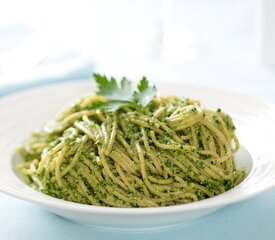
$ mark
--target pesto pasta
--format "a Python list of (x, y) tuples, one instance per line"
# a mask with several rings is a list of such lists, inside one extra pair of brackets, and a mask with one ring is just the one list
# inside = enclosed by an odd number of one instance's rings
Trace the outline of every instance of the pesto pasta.
[(234, 131), (235, 129), (231, 117), (219, 109), (215, 111), (201, 107), (198, 101), (171, 96), (167, 97), (154, 97), (142, 108), (136, 109), (130, 105), (123, 105), (114, 111), (110, 111), (100, 107), (100, 103), (111, 103), (108, 98), (97, 95), (86, 95), (65, 109), (39, 131), (34, 132), (30, 140), (19, 147), (19, 151), (24, 160), (19, 167), (28, 178), (31, 186), (47, 195), (73, 202), (98, 206), (121, 207), (153, 207), (183, 204), (205, 199), (222, 193), (239, 184), (245, 177), (245, 172), (236, 170), (233, 157), (239, 147), (239, 143)]

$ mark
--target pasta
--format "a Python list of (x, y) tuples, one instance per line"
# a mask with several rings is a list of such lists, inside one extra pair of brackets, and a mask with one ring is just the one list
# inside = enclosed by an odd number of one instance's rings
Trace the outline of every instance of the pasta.
[(81, 98), (76, 102), (65, 109), (39, 131), (34, 132), (30, 140), (19, 147), (19, 151), (25, 160), (19, 165), (23, 172), (29, 179), (29, 184), (36, 189), (51, 196), (73, 202), (98, 206), (121, 207), (153, 207), (183, 204), (201, 200), (221, 194), (239, 184), (245, 177), (245, 172), (236, 170), (233, 157), (239, 147), (239, 142), (234, 132), (235, 128), (230, 117), (219, 109), (215, 111), (201, 107), (199, 101), (175, 97), (156, 97), (141, 111), (128, 107), (121, 107), (118, 111), (108, 112), (101, 109), (90, 109), (91, 104), (98, 102), (106, 102), (105, 97), (89, 95)]

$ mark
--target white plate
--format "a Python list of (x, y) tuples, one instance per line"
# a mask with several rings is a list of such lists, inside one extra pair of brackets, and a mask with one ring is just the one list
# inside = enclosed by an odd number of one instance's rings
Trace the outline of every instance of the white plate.
[(224, 91), (186, 85), (158, 84), (159, 94), (185, 96), (200, 99), (204, 105), (216, 108), (220, 107), (231, 115), (237, 127), (237, 135), (242, 145), (241, 149), (237, 155), (237, 167), (245, 169), (250, 175), (237, 187), (221, 195), (201, 201), (183, 205), (153, 208), (137, 208), (133, 209), (101, 207), (73, 203), (50, 197), (32, 189), (22, 181), (16, 172), (14, 166), (18, 160), (14, 154), (18, 144), (28, 139), (33, 129), (41, 127), (44, 123), (52, 117), (65, 105), (85, 93), (95, 91), (95, 87), (91, 81), (79, 81), (72, 83), (64, 83), (43, 87), (14, 94), (0, 99), (0, 191), (21, 199), (36, 203), (44, 207), (50, 211), (73, 221), (89, 225), (105, 228), (111, 228), (133, 230), (155, 228), (169, 226), (200, 217), (217, 210), (226, 205), (245, 200), (261, 193), (275, 186), (275, 158), (273, 150), (275, 145), (275, 135), (273, 125), (275, 121), (275, 109), (272, 105), (266, 104), (252, 98)]

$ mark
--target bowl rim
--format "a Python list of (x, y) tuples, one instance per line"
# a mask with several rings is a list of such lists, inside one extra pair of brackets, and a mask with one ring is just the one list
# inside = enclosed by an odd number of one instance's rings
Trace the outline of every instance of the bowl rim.
[[(231, 189), (226, 192), (216, 196), (206, 199), (195, 202), (185, 204), (157, 207), (131, 208), (121, 208), (100, 206), (96, 206), (72, 202), (52, 197), (42, 193), (32, 188), (23, 182), (24, 186), (26, 190), (24, 194), (14, 193), (13, 192), (3, 188), (2, 188), (0, 184), (0, 192), (1, 192), (16, 198), (41, 205), (47, 207), (51, 207), (76, 212), (94, 213), (98, 214), (125, 215), (147, 215), (156, 214), (158, 215), (167, 213), (186, 212), (190, 212), (196, 210), (200, 210), (217, 207), (221, 207), (242, 201), (247, 200), (266, 191), (275, 187), (275, 182), (269, 184), (261, 188), (256, 191), (242, 192), (240, 191), (242, 186), (245, 182), (245, 180), (237, 186)], [(35, 195), (25, 195), (25, 193), (31, 193)], [(234, 190), (234, 196), (232, 193)], [(237, 193), (243, 193), (240, 195)]]

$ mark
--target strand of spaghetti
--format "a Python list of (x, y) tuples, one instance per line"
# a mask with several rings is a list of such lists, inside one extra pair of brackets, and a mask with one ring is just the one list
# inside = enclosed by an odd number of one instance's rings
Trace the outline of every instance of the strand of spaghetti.
[(123, 133), (127, 133), (127, 125), (125, 116), (127, 116), (125, 114), (121, 114), (119, 117), (119, 124)]
[(208, 167), (218, 175), (222, 178), (226, 180), (230, 179), (230, 176), (224, 173), (222, 169), (212, 164), (205, 162), (207, 163), (205, 163), (207, 167)]
[(106, 119), (101, 110), (99, 109), (97, 109), (96, 112), (96, 117), (102, 122), (104, 122)]
[(233, 139), (235, 143), (235, 147), (232, 152), (235, 153), (239, 150), (240, 144), (238, 139), (234, 134)]
[[(173, 112), (169, 117), (169, 119), (173, 121), (177, 121), (181, 122), (182, 120), (187, 119), (190, 117), (194, 117), (192, 116), (196, 115), (197, 111), (196, 112), (192, 111), (194, 107), (195, 106), (189, 105), (185, 106), (183, 106), (179, 107), (173, 111)], [(181, 117), (184, 116), (185, 118)]]
[[(202, 170), (201, 172), (203, 173), (207, 176), (212, 178), (217, 179), (219, 180), (220, 178), (219, 174), (216, 173), (216, 169), (218, 168), (212, 169), (214, 168), (210, 166), (215, 166), (209, 163), (205, 162), (204, 164), (206, 165)], [(192, 167), (192, 169), (195, 173), (199, 174), (200, 172), (189, 160), (183, 162), (185, 163), (183, 164), (187, 164)], [(194, 159), (194, 157), (192, 156), (189, 157), (192, 159)], [(204, 179), (200, 177), (202, 182)], [(220, 174), (222, 174), (221, 172)]]
[(137, 158), (133, 152), (130, 146), (121, 134), (118, 134), (117, 137), (118, 140), (123, 146), (126, 150), (129, 156), (133, 159), (135, 163), (138, 163), (138, 159)]
[(125, 170), (130, 173), (135, 174), (137, 172), (137, 168), (133, 162), (124, 154), (117, 148), (111, 153), (110, 154), (110, 158), (111, 158)]
[(170, 161), (177, 166), (185, 172), (185, 174), (187, 174), (190, 176), (188, 177), (194, 178), (194, 177), (192, 173), (193, 172), (188, 171), (191, 168), (194, 173), (199, 176), (196, 177), (201, 181), (204, 179), (202, 175), (202, 173), (200, 173), (196, 167), (192, 164), (188, 164), (190, 165), (187, 167), (183, 165), (183, 164), (178, 161), (173, 159), (173, 160)]
[(214, 152), (217, 152), (217, 154), (218, 154), (216, 146), (213, 136), (212, 136), (209, 134), (207, 138), (209, 143), (208, 144), (208, 149)]
[(241, 183), (241, 182), (245, 176), (245, 173), (244, 172), (240, 172), (242, 173), (238, 175), (237, 178), (234, 179), (234, 183), (237, 185)]
[(215, 116), (217, 120), (218, 125), (219, 123), (220, 129), (223, 133), (225, 137), (226, 138), (228, 143), (232, 142), (231, 141), (231, 138), (226, 125), (223, 119), (219, 115), (215, 115)]
[[(146, 161), (145, 164), (146, 170), (147, 168), (149, 173), (150, 172), (152, 174), (159, 174), (157, 170), (153, 164), (152, 165), (151, 161)], [(142, 149), (144, 150), (143, 147)]]
[(94, 116), (96, 114), (95, 111), (91, 111), (83, 110), (85, 111), (78, 112), (68, 116), (68, 117), (63, 120), (60, 124), (61, 128), (63, 129), (70, 124), (70, 123), (75, 121), (83, 117), (84, 115), (89, 116)]
[(144, 160), (144, 156), (140, 146), (138, 142), (135, 143), (135, 144), (138, 155), (140, 162), (140, 169), (142, 177), (143, 180), (145, 184), (149, 190), (150, 191), (154, 193), (154, 192), (153, 188), (148, 180), (146, 171), (145, 166)]
[(180, 138), (184, 141), (188, 140), (192, 138), (192, 135), (181, 135)]
[(217, 141), (223, 144), (225, 146), (226, 150), (226, 154), (222, 157), (218, 159), (216, 160), (221, 163), (222, 162), (229, 158), (231, 155), (231, 146), (229, 146), (224, 135), (222, 135), (220, 131), (209, 123), (208, 121), (204, 120), (203, 120), (200, 122), (213, 132), (220, 141)]
[(100, 96), (95, 96), (93, 95), (89, 96), (90, 95), (86, 96), (82, 99), (81, 98), (82, 102), (80, 104), (80, 108), (83, 109), (84, 109), (90, 105), (91, 103), (100, 101), (104, 102), (102, 101), (106, 101), (106, 99), (104, 97)]
[(213, 125), (211, 124), (212, 123), (206, 120), (201, 120), (201, 124), (202, 124), (208, 128), (210, 130), (216, 135), (223, 145), (227, 145), (228, 144), (226, 139), (224, 135)]
[(70, 175), (66, 175), (66, 177), (67, 183), (70, 188), (69, 192), (72, 194), (74, 201), (81, 202), (82, 202), (82, 200), (78, 198), (82, 197), (80, 193), (78, 188), (76, 187), (77, 179), (73, 174), (68, 174)]
[[(204, 150), (207, 151), (209, 150), (209, 147), (207, 142), (208, 142), (209, 137), (209, 133), (204, 126), (200, 125), (199, 126), (201, 130), (202, 135), (201, 138), (202, 145)], [(216, 154), (216, 151), (212, 151), (215, 152)]]
[(129, 202), (129, 196), (126, 196), (128, 195), (124, 193), (124, 194), (119, 192), (114, 188), (109, 185), (106, 185), (105, 188), (110, 194), (111, 195), (112, 195), (125, 202), (124, 204), (126, 205), (130, 205)]
[[(111, 183), (112, 184), (106, 185), (105, 189), (109, 192), (109, 194), (114, 196), (119, 199), (125, 202), (127, 201), (127, 205), (130, 204), (128, 205), (134, 204), (132, 197), (133, 197), (132, 194), (130, 196), (129, 193), (120, 188), (116, 185)], [(140, 198), (140, 197), (136, 195), (135, 198), (136, 200)], [(138, 192), (137, 193), (138, 195)]]
[(130, 163), (130, 165), (132, 165), (137, 166), (133, 168), (137, 168), (138, 163), (136, 163), (131, 155), (131, 153), (129, 154), (127, 150), (124, 147), (119, 141), (116, 141), (114, 147), (116, 149), (118, 149), (116, 150), (120, 152), (125, 156), (126, 156)]
[(159, 205), (153, 201), (149, 199), (144, 198), (142, 199), (137, 202), (140, 207), (158, 207)]
[(214, 143), (217, 148), (217, 152), (221, 158), (222, 157), (225, 156), (225, 151), (224, 146), (217, 136), (212, 136), (214, 140)]
[(112, 129), (110, 136), (109, 142), (107, 146), (107, 149), (105, 151), (105, 155), (109, 156), (110, 153), (114, 144), (116, 135), (117, 135), (117, 130), (118, 132), (117, 125), (117, 117), (115, 114), (114, 119)]
[(125, 189), (126, 191), (127, 187), (123, 182), (116, 178), (110, 169), (106, 161), (105, 156), (103, 149), (99, 147), (98, 150), (98, 154), (99, 152), (100, 159), (105, 170), (108, 176), (116, 183), (124, 189)]
[(166, 109), (165, 107), (161, 107), (159, 108), (154, 112), (153, 117), (157, 119), (159, 118), (165, 113)]
[(97, 206), (100, 205), (95, 199), (88, 194), (88, 190), (85, 184), (82, 179), (78, 177), (78, 173), (73, 170), (72, 169), (71, 173), (76, 179), (80, 179), (78, 181), (79, 189), (83, 196), (84, 195), (90, 202), (90, 203)]
[(197, 134), (196, 134), (194, 126), (191, 126), (190, 129), (191, 129), (191, 133), (193, 142), (193, 144), (197, 149), (198, 147), (198, 141)]
[(159, 148), (173, 150), (179, 150), (181, 147), (181, 145), (177, 144), (170, 144), (172, 145), (164, 144), (160, 143), (156, 138), (155, 133), (154, 131), (150, 131), (150, 136), (154, 144)]
[[(106, 189), (101, 186), (100, 182), (104, 181), (104, 180), (101, 176), (100, 180), (96, 175), (90, 174), (88, 173), (91, 171), (87, 170), (85, 170), (81, 174), (85, 177), (90, 185), (91, 185), (95, 195), (97, 196), (101, 194), (107, 194)], [(79, 168), (81, 169), (87, 169), (87, 166), (84, 166), (84, 165)], [(93, 174), (95, 171), (95, 169), (93, 169)]]
[[(94, 190), (96, 190), (95, 195), (96, 193), (97, 198), (99, 199), (108, 206), (119, 207), (123, 207), (123, 205), (118, 202), (114, 201), (113, 196), (113, 195), (108, 194), (108, 193), (105, 188), (104, 189), (93, 175), (86, 175), (88, 174), (84, 175), (88, 180), (89, 178), (89, 183), (90, 183)], [(101, 205), (103, 205), (102, 203)]]
[(83, 167), (88, 168), (87, 172), (88, 171), (94, 175), (95, 175), (96, 179), (98, 179), (100, 181), (104, 180), (103, 179), (101, 171), (98, 169), (100, 168), (97, 163), (91, 162), (93, 161), (89, 161), (86, 159), (84, 159), (83, 163), (84, 163)]
[(219, 156), (216, 152), (207, 150), (201, 150), (200, 149), (199, 154), (204, 155), (210, 155), (217, 159), (218, 157), (219, 159)]
[(212, 122), (213, 120), (214, 125), (218, 126), (219, 129), (223, 132), (225, 136), (228, 141), (228, 143), (231, 139), (230, 135), (228, 131), (228, 127), (227, 127), (225, 122), (221, 115), (220, 115), (215, 112), (209, 110), (205, 110), (205, 112), (209, 117), (213, 119)]
[(196, 189), (197, 189), (208, 195), (209, 197), (213, 197), (215, 195), (213, 193), (208, 190), (204, 187), (196, 183), (194, 185)]
[[(75, 121), (74, 126), (83, 132), (91, 139), (95, 142), (99, 141), (99, 142), (103, 143), (103, 138), (101, 133), (100, 130), (99, 130), (97, 125), (93, 123), (90, 125), (90, 129), (86, 127), (83, 123), (84, 122), (76, 122)], [(92, 127), (93, 131), (90, 130)]]
[(165, 133), (160, 129), (156, 128), (158, 127), (152, 126), (145, 121), (132, 118), (131, 121), (136, 124), (140, 126), (145, 128), (149, 128), (160, 134), (161, 134)]
[(186, 119), (186, 121), (182, 123), (172, 124), (173, 123), (169, 124), (169, 126), (173, 127), (171, 128), (175, 130), (173, 131), (181, 131), (186, 129), (201, 121), (202, 117), (198, 118), (200, 117), (195, 118), (195, 117), (193, 118), (188, 120), (188, 122)]
[(229, 158), (225, 161), (222, 163), (225, 165), (225, 169), (228, 171), (228, 175), (230, 175), (232, 180), (233, 178), (234, 169), (235, 165), (234, 167), (234, 162), (232, 157)]
[(129, 177), (129, 178), (136, 187), (134, 188), (141, 188), (144, 193), (145, 196), (148, 197), (150, 196), (150, 193), (147, 187), (141, 179), (134, 175), (127, 176)]
[(61, 142), (46, 153), (43, 157), (39, 163), (38, 167), (38, 171), (41, 172), (42, 172), (43, 168), (45, 168), (45, 165), (47, 161), (48, 161), (50, 157), (60, 150), (60, 149), (64, 147), (65, 143), (64, 141), (62, 142)]
[(143, 142), (148, 155), (150, 156), (153, 161), (154, 165), (156, 168), (158, 172), (159, 173), (161, 174), (162, 173), (162, 169), (161, 168), (158, 160), (153, 152), (150, 147), (148, 141), (148, 139), (145, 129), (141, 127), (141, 131), (143, 136)]
[(81, 149), (82, 150), (85, 143), (88, 139), (88, 138), (86, 135), (82, 137), (81, 142), (74, 156), (69, 164), (61, 171), (60, 175), (61, 177), (65, 175), (70, 171), (71, 171), (74, 166), (77, 162), (81, 153)]
[(115, 142), (114, 148), (114, 152), (116, 152), (122, 156), (120, 156), (126, 163), (127, 161), (127, 163), (131, 169), (136, 172), (138, 169), (138, 164), (136, 163), (135, 162), (131, 157), (131, 155), (135, 155), (134, 151), (132, 149), (132, 154), (130, 155), (128, 155), (127, 150), (126, 152), (124, 148), (122, 151), (122, 146), (117, 142), (116, 144)]
[(216, 180), (222, 180), (222, 178), (214, 171), (209, 167), (207, 165), (204, 169), (204, 172), (210, 177)]
[(60, 167), (64, 160), (64, 157), (66, 153), (68, 150), (68, 146), (65, 146), (61, 151), (59, 154), (59, 155), (56, 160), (55, 167), (55, 178), (59, 187), (62, 187), (63, 185), (60, 172)]
[(129, 189), (131, 191), (137, 194), (138, 195), (140, 195), (138, 191), (134, 188), (132, 187), (124, 173), (118, 164), (115, 163), (115, 166), (117, 170), (119, 175), (124, 183)]
[(182, 130), (187, 128), (199, 122), (203, 119), (203, 112), (201, 112), (195, 115), (191, 116), (188, 117), (188, 118), (181, 116), (176, 117), (178, 118), (167, 118), (168, 121), (170, 126), (176, 131)]
[[(163, 193), (158, 191), (153, 187), (148, 179), (148, 177), (146, 171), (144, 162), (144, 158), (142, 150), (138, 142), (135, 143), (136, 147), (140, 161), (141, 172), (144, 182), (150, 191), (155, 194), (159, 196), (165, 197), (169, 197), (170, 195), (170, 193)], [(174, 192), (171, 194), (176, 195), (178, 195), (182, 193), (180, 192)]]
[(175, 181), (171, 178), (167, 179), (158, 179), (152, 176), (148, 176), (148, 179), (152, 182), (159, 184), (171, 184)]
[(103, 122), (101, 129), (104, 137), (104, 142), (103, 145), (105, 149), (108, 144), (109, 138), (106, 125), (106, 122)]
[(63, 190), (65, 188), (66, 191), (68, 195), (68, 198), (72, 200), (72, 201), (76, 201), (76, 200), (73, 193), (71, 193), (73, 192), (69, 190), (70, 188), (68, 183), (63, 177), (62, 179), (62, 183), (64, 187), (63, 186)]
[[(37, 176), (33, 175), (30, 175), (34, 182), (38, 185), (38, 189), (43, 189), (43, 184), (42, 183)], [(30, 163), (30, 171), (31, 169), (34, 173), (36, 169), (36, 167), (34, 165), (34, 161), (31, 165)]]
[(198, 201), (198, 197), (195, 194), (191, 193), (182, 193), (178, 195), (173, 197), (161, 198), (156, 199), (155, 201), (161, 203), (161, 202), (170, 201), (174, 201), (178, 199), (182, 199), (183, 197), (183, 199), (190, 198), (194, 201)]
[(176, 135), (176, 132), (167, 126), (167, 125), (155, 118), (152, 118), (147, 116), (141, 115), (141, 116), (134, 118), (141, 121), (145, 121), (147, 122), (151, 125), (155, 126), (159, 129), (161, 128), (166, 132), (167, 132), (169, 136), (172, 136), (172, 138), (175, 142), (182, 143), (182, 141), (180, 137)]

